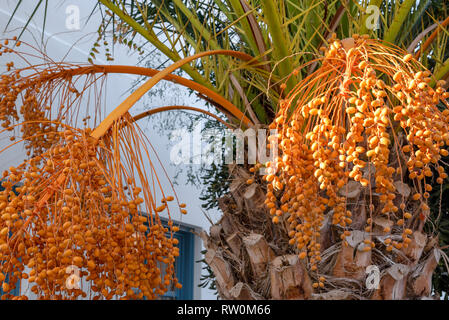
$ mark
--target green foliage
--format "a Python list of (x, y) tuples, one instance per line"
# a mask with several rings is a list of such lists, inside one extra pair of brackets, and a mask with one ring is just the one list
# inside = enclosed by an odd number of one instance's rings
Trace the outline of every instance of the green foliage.
[[(202, 273), (200, 279), (200, 283), (198, 286), (201, 288), (206, 288), (213, 291), (216, 296), (218, 293), (216, 286), (215, 276), (211, 268), (207, 263), (205, 259), (204, 258), (195, 262), (199, 263), (203, 263), (205, 267), (201, 268), (207, 273)], [(201, 253), (204, 257), (207, 251), (202, 249)]]
[(204, 202), (201, 206), (205, 209), (209, 209), (218, 207), (218, 200), (229, 191), (229, 174), (227, 165), (217, 165), (213, 163), (209, 168), (205, 168), (204, 171), (205, 171), (201, 178), (204, 188), (201, 195), (200, 199)]

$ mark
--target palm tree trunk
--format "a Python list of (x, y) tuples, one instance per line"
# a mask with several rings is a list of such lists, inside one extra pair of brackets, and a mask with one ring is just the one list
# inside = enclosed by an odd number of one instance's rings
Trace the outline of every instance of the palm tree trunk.
[[(219, 206), (224, 215), (215, 225), (211, 226), (209, 234), (203, 232), (202, 236), (207, 251), (206, 260), (215, 275), (216, 286), (221, 299), (415, 299), (433, 299), (431, 287), (432, 274), (438, 263), (440, 256), (436, 238), (422, 232), (422, 222), (419, 218), (418, 207), (413, 212), (415, 218), (411, 223), (414, 230), (412, 241), (406, 249), (387, 251), (386, 246), (381, 244), (387, 236), (394, 240), (401, 237), (400, 231), (395, 232), (395, 227), (390, 225), (393, 234), (387, 235), (382, 232), (389, 222), (380, 215), (380, 209), (372, 213), (373, 229), (370, 233), (371, 239), (377, 244), (375, 249), (368, 251), (363, 251), (366, 234), (364, 228), (369, 217), (367, 204), (371, 196), (375, 205), (374, 182), (371, 190), (353, 182), (339, 192), (348, 199), (348, 209), (353, 212), (352, 235), (346, 238), (347, 244), (345, 246), (337, 235), (337, 229), (328, 217), (321, 228), (321, 245), (322, 259), (317, 271), (310, 272), (306, 261), (299, 259), (297, 250), (289, 244), (287, 216), (278, 224), (273, 224), (269, 213), (264, 204), (266, 190), (263, 182), (246, 185), (250, 173), (241, 166), (231, 165), (230, 172), (232, 182), (229, 193), (220, 199)], [(398, 192), (397, 199), (403, 198), (408, 199), (414, 192), (412, 187), (402, 183), (399, 176), (396, 185)], [(312, 284), (325, 276), (324, 287), (314, 289)], [(376, 286), (376, 266), (379, 271), (378, 286)], [(374, 273), (367, 272), (374, 268)]]

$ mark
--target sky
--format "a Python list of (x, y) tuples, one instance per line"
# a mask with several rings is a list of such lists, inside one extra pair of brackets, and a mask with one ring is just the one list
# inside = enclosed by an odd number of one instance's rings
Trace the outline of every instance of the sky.
[[(49, 57), (55, 61), (77, 62), (86, 64), (90, 50), (97, 36), (96, 32), (100, 20), (98, 15), (94, 15), (86, 25), (87, 18), (91, 12), (95, 1), (79, 0), (51, 0), (48, 10), (44, 36), (44, 46), (41, 41), (43, 14), (42, 8), (36, 14), (27, 30), (20, 39), (46, 52)], [(170, 105), (186, 105), (203, 108), (205, 104), (190, 96), (188, 91), (176, 85), (171, 84), (155, 86), (156, 93), (141, 100), (129, 112), (134, 115), (151, 107), (158, 107)], [(186, 179), (182, 174), (174, 188), (181, 202), (187, 203), (188, 215), (175, 214), (171, 217), (176, 220), (209, 231), (210, 223), (205, 217), (201, 207), (200, 188), (186, 184)], [(176, 168), (185, 169), (185, 165), (181, 164), (177, 167), (170, 161), (171, 144), (168, 137), (170, 132), (158, 130), (154, 123), (160, 117), (154, 117), (141, 120), (139, 124), (151, 142), (170, 179), (175, 178)], [(2, 34), (0, 38), (11, 37), (19, 34), (26, 20), (34, 8), (35, 0), (25, 0), (5, 32), (6, 24), (17, 2), (10, 0), (3, 0), (0, 9), (0, 30)], [(111, 111), (123, 101), (133, 84), (139, 78), (135, 76), (121, 75), (109, 75), (106, 86), (105, 99), (105, 114)], [(139, 56), (134, 52), (122, 45), (115, 45), (114, 50), (114, 62), (108, 62), (103, 54), (98, 54), (93, 63), (101, 64), (137, 65)], [(25, 151), (21, 144), (7, 152), (0, 154), (0, 169), (19, 164), (25, 157)], [(5, 69), (5, 64), (10, 61), (10, 57), (0, 56), (0, 75)], [(213, 221), (217, 221), (220, 217), (218, 210), (208, 210), (208, 214)], [(216, 297), (208, 290), (202, 288), (202, 299), (213, 299)], [(79, 31), (73, 18), (74, 10), (79, 10)], [(8, 140), (0, 136), (0, 148), (6, 144)], [(169, 181), (164, 178), (164, 189), (169, 189)], [(20, 65), (20, 61), (15, 61), (16, 65)]]

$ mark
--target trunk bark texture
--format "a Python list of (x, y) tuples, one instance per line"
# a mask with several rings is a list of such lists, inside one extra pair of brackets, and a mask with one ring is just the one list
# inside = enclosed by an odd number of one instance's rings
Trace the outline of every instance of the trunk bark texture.
[[(220, 221), (211, 227), (209, 234), (203, 232), (202, 237), (207, 250), (206, 259), (216, 277), (216, 286), (221, 299), (327, 299), (435, 299), (431, 295), (431, 281), (433, 272), (440, 258), (437, 239), (423, 233), (418, 207), (413, 207), (412, 201), (407, 201), (413, 193), (413, 188), (401, 182), (400, 176), (396, 183), (398, 202), (403, 197), (414, 213), (415, 219), (411, 219), (409, 225), (414, 231), (410, 245), (406, 249), (387, 251), (383, 242), (386, 237), (390, 237), (393, 241), (401, 237), (401, 232), (392, 225), (376, 210), (372, 216), (374, 229), (368, 235), (377, 245), (372, 251), (362, 251), (367, 234), (364, 228), (369, 217), (367, 203), (373, 203), (376, 207), (377, 200), (373, 189), (363, 188), (359, 183), (351, 182), (340, 191), (348, 200), (348, 208), (353, 214), (353, 222), (350, 227), (351, 235), (347, 239), (347, 247), (340, 240), (338, 227), (332, 225), (329, 212), (321, 230), (322, 259), (317, 271), (311, 272), (306, 260), (300, 260), (294, 246), (289, 245), (287, 215), (283, 216), (279, 224), (274, 224), (264, 203), (266, 190), (263, 182), (247, 185), (246, 182), (252, 175), (242, 166), (231, 165), (230, 169), (232, 180), (229, 193), (220, 199), (219, 206), (223, 213)], [(324, 287), (313, 288), (313, 283), (325, 276)], [(388, 225), (392, 230), (392, 234), (386, 235), (382, 231)]]

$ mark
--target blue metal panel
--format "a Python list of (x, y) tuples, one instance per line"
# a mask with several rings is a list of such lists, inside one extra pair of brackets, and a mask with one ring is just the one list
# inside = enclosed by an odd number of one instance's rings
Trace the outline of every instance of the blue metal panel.
[(178, 246), (180, 250), (180, 255), (175, 263), (176, 263), (176, 275), (179, 281), (183, 285), (182, 289), (175, 291), (176, 295), (176, 299), (185, 300), (189, 300), (193, 299), (194, 265), (194, 235), (190, 232), (183, 231), (179, 230), (174, 236), (179, 240)]
[[(174, 234), (174, 237), (179, 240), (178, 246), (180, 253), (175, 262), (175, 271), (177, 279), (182, 285), (182, 289), (176, 289), (173, 291), (169, 291), (162, 297), (166, 299), (189, 300), (193, 300), (194, 282), (194, 262), (195, 264), (194, 248), (195, 244), (194, 239), (194, 234), (187, 228), (181, 225), (179, 231)], [(166, 221), (163, 219), (163, 225), (167, 226)]]

